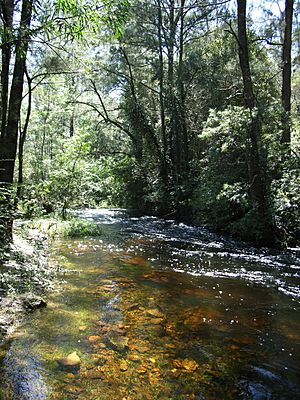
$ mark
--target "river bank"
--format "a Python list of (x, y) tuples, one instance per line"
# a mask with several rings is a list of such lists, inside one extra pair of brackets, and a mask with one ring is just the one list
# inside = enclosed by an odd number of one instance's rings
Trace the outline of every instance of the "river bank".
[(91, 236), (96, 236), (101, 233), (99, 226), (91, 222), (82, 220), (72, 216), (67, 220), (62, 220), (54, 216), (42, 219), (37, 219), (32, 221), (24, 220), (15, 221), (13, 232), (13, 240), (7, 253), (6, 261), (0, 263), (0, 346), (4, 342), (7, 337), (14, 332), (26, 314), (40, 308), (46, 307), (47, 304), (45, 299), (48, 292), (59, 289), (59, 281), (57, 278), (58, 265), (49, 262), (49, 254), (52, 242), (57, 238)]
[(48, 291), (53, 290), (57, 286), (56, 277), (56, 266), (48, 264), (48, 256), (50, 243), (49, 238), (46, 234), (35, 228), (31, 228), (27, 221), (16, 221), (13, 232), (13, 241), (8, 251), (7, 258), (0, 266), (0, 344), (4, 342), (7, 337), (12, 334), (27, 313), (46, 306), (45, 295)]

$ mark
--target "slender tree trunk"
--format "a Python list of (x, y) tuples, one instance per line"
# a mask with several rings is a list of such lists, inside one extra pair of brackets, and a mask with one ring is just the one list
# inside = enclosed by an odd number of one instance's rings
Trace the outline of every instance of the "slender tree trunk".
[(22, 195), (23, 175), (23, 167), (24, 149), (24, 145), (26, 140), (27, 134), (30, 118), (32, 106), (32, 89), (31, 80), (27, 72), (28, 71), (25, 71), (27, 79), (28, 89), (28, 103), (26, 116), (24, 125), (23, 129), (20, 130), (19, 145), (18, 152), (18, 183), (16, 200), (20, 199)]
[(168, 12), (169, 24), (168, 36), (166, 39), (168, 54), (167, 92), (167, 102), (168, 112), (170, 116), (169, 136), (169, 140), (170, 158), (172, 162), (172, 174), (173, 178), (176, 177), (177, 157), (177, 148), (176, 141), (177, 143), (176, 122), (176, 97), (174, 91), (174, 51), (176, 36), (175, 11), (175, 0), (170, 0), (169, 5), (169, 14)]
[[(2, 34), (1, 65), (1, 77), (0, 116), (1, 120), (0, 125), (0, 175), (2, 170), (1, 160), (4, 160), (4, 148), (5, 144), (4, 140), (5, 136), (7, 119), (8, 99), (9, 91), (9, 72), (12, 47), (12, 29), (14, 5), (13, 0), (0, 1), (0, 11), (3, 29)], [(12, 239), (11, 198), (11, 193), (10, 188), (7, 188), (5, 184), (2, 184), (0, 178), (0, 246)]]
[(74, 109), (70, 118), (70, 127), (69, 132), (70, 138), (74, 136), (74, 121), (75, 115), (75, 111)]
[(282, 127), (283, 129), (281, 141), (284, 144), (290, 145), (291, 139), (290, 115), (291, 107), (291, 59), (292, 37), (292, 28), (293, 14), (294, 0), (285, 0), (285, 24), (283, 45), (282, 60), (282, 87), (281, 98), (283, 110), (282, 121)]
[(3, 43), (2, 48), (2, 56), (1, 79), (1, 84), (0, 113), (1, 123), (0, 146), (1, 144), (1, 138), (4, 136), (5, 132), (7, 117), (8, 100), (9, 86), (9, 71), (11, 55), (12, 45), (12, 33), (13, 11), (14, 6), (13, 4), (13, 0), (1, 1), (0, 11), (3, 23), (3, 30), (2, 39)]
[(174, 184), (181, 186), (185, 178), (184, 176), (186, 167), (187, 151), (187, 136), (185, 110), (183, 70), (184, 40), (184, 12), (185, 0), (180, 0), (179, 4), (173, 0), (169, 1), (169, 10), (168, 17), (169, 21), (168, 44), (168, 110), (170, 117), (170, 144), (172, 164), (173, 180)]
[(182, 168), (185, 172), (187, 169), (189, 157), (188, 138), (186, 120), (186, 116), (185, 95), (183, 70), (184, 68), (184, 19), (185, 15), (184, 10), (185, 4), (185, 0), (181, 0), (180, 9), (180, 21), (179, 44), (179, 50), (178, 73), (177, 82), (178, 90), (178, 94), (179, 122), (181, 137), (182, 138), (181, 157)]
[[(247, 129), (248, 152), (247, 159), (249, 178), (249, 192), (252, 205), (252, 209), (256, 216), (257, 221), (262, 225), (260, 234), (262, 243), (275, 244), (275, 229), (270, 217), (267, 194), (267, 189), (261, 164), (261, 160), (259, 147), (261, 127), (258, 115), (254, 111), (251, 121)], [(251, 73), (249, 59), (249, 55), (248, 40), (246, 28), (246, 0), (237, 0), (238, 10), (238, 30), (239, 52), (239, 62), (242, 75), (244, 92), (243, 91), (245, 107), (251, 111), (255, 108), (256, 102), (254, 93)]]
[(157, 26), (158, 32), (158, 41), (159, 63), (159, 92), (160, 112), (162, 143), (163, 147), (162, 151), (163, 155), (162, 176), (163, 181), (167, 184), (168, 178), (168, 148), (166, 130), (165, 107), (165, 101), (164, 96), (165, 92), (164, 83), (164, 67), (163, 52), (162, 29), (162, 18), (161, 1), (159, 0), (157, 4), (158, 10), (158, 22)]
[(255, 97), (254, 93), (249, 60), (249, 55), (248, 40), (246, 28), (246, 0), (237, 0), (238, 6), (238, 29), (239, 51), (239, 61), (242, 74), (244, 93), (243, 92), (245, 106), (250, 109), (253, 109), (255, 106)]
[[(13, 76), (10, 91), (9, 100), (7, 106), (8, 90), (8, 80), (7, 69), (9, 65), (10, 57), (10, 48), (6, 49), (2, 55), (2, 61), (5, 69), (2, 73), (1, 80), (2, 87), (1, 98), (1, 118), (0, 157), (0, 196), (0, 225), (6, 226), (1, 235), (0, 241), (12, 238), (13, 206), (13, 194), (12, 187), (17, 150), (18, 140), (18, 128), (20, 116), (22, 97), (26, 60), (30, 34), (30, 27), (33, 4), (33, 0), (23, 0), (22, 5), (19, 29), (17, 41), (15, 49), (15, 58), (13, 72)], [(6, 8), (9, 18), (4, 23), (8, 24), (8, 35), (10, 32), (10, 26), (13, 13), (12, 2), (9, 0), (4, 4), (9, 7), (10, 15)], [(4, 6), (2, 1), (1, 6), (1, 11), (3, 15)]]
[(14, 68), (8, 107), (7, 120), (6, 128), (4, 133), (1, 137), (0, 170), (0, 183), (13, 183), (14, 166), (16, 158), (18, 137), (18, 127), (20, 115), (25, 69), (26, 59), (29, 41), (29, 33), (32, 11), (32, 6), (33, 0), (24, 0), (22, 4), (21, 20), (20, 25), (18, 41), (16, 47), (16, 52)]

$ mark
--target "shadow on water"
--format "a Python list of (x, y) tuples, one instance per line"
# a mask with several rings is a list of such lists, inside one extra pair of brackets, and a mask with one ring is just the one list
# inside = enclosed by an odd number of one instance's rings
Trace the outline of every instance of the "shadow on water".
[[(271, 252), (266, 249), (258, 250), (223, 239), (205, 230), (151, 217), (131, 217), (123, 210), (91, 210), (78, 213), (103, 225), (102, 238), (89, 238), (81, 240), (65, 240), (55, 244), (52, 260), (60, 266), (64, 282), (61, 291), (52, 294), (48, 301), (48, 307), (33, 314), (14, 337), (8, 350), (3, 350), (0, 384), (0, 397), (6, 400), (63, 399), (101, 400), (170, 399), (174, 400), (249, 399), (254, 400), (300, 398), (300, 381), (299, 260), (294, 252), (280, 253)], [(75, 352), (80, 361), (75, 365), (63, 365), (62, 360)]]

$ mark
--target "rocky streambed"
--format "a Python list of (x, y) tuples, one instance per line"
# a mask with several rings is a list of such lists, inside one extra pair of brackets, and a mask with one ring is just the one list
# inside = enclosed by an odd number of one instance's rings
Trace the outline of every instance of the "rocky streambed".
[(7, 349), (3, 350), (0, 378), (0, 386), (4, 400), (67, 399), (95, 400), (182, 399), (281, 399), (300, 397), (299, 374), (300, 342), (299, 301), (295, 294), (298, 282), (297, 271), (297, 259), (292, 255), (277, 255), (238, 248), (204, 232), (195, 232), (194, 228), (150, 218), (133, 218), (119, 211), (99, 210), (83, 214), (87, 218), (92, 218), (103, 226), (103, 235), (98, 238), (57, 241), (53, 248), (52, 263), (59, 266), (60, 279), (64, 281), (60, 291), (51, 293), (47, 299), (48, 307), (35, 311), (17, 331)]

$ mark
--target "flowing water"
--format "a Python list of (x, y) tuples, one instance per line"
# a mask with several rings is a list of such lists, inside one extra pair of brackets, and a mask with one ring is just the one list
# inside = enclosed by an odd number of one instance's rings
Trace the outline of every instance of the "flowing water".
[[(63, 282), (60, 291), (51, 294), (48, 299), (48, 307), (31, 314), (12, 339), (7, 349), (3, 349), (0, 370), (0, 398), (6, 400), (69, 399), (92, 400), (179, 399), (217, 400), (244, 399), (300, 399), (300, 296), (299, 281), (300, 263), (296, 249), (285, 253), (273, 253), (265, 249), (259, 251), (216, 236), (206, 230), (151, 217), (134, 218), (119, 210), (93, 210), (79, 213), (82, 217), (91, 219), (102, 225), (103, 235), (99, 238), (60, 241), (54, 244), (52, 262), (58, 265)], [(75, 351), (78, 357), (73, 366), (66, 366), (66, 357)]]

